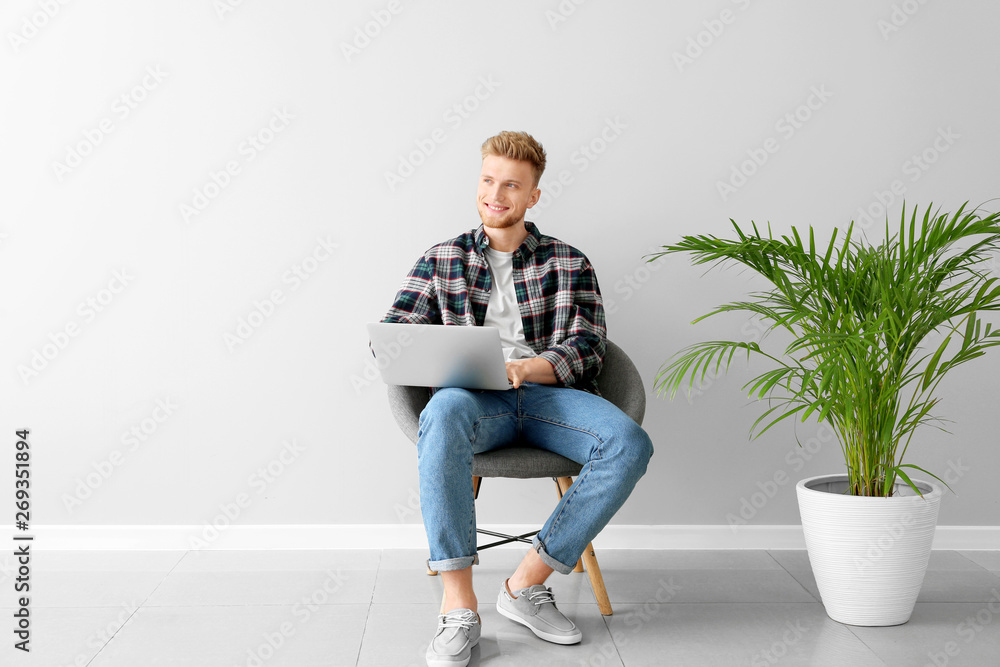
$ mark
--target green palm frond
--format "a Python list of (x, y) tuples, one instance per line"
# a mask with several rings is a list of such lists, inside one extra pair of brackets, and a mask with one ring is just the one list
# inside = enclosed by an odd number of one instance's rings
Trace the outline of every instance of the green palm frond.
[[(976, 317), (978, 313), (1000, 310), (1000, 280), (983, 270), (1000, 246), (1000, 214), (983, 215), (965, 205), (951, 215), (927, 208), (921, 216), (916, 207), (907, 215), (905, 204), (896, 233), (886, 224), (886, 240), (876, 247), (855, 240), (853, 222), (842, 236), (835, 230), (825, 245), (818, 243), (811, 226), (805, 239), (794, 226), (789, 233), (776, 239), (769, 227), (765, 236), (754, 222), (747, 231), (731, 220), (737, 238), (728, 240), (709, 235), (689, 236), (648, 256), (650, 262), (668, 254), (687, 253), (695, 265), (740, 264), (763, 276), (774, 288), (715, 308), (694, 322), (725, 312), (740, 311), (753, 314), (765, 325), (762, 341), (775, 329), (786, 331), (794, 338), (783, 351), (770, 353), (754, 342), (714, 341), (692, 345), (672, 356), (659, 370), (653, 387), (673, 398), (680, 387), (704, 382), (707, 373), (728, 370), (736, 352), (770, 360), (776, 366), (749, 381), (744, 388), (752, 398), (768, 401), (768, 408), (750, 428), (754, 438), (793, 415), (803, 421), (812, 416), (831, 425), (841, 442), (854, 495), (890, 495), (898, 477), (913, 487), (901, 461), (914, 432), (922, 426), (939, 426), (943, 421), (930, 413), (940, 401), (934, 394), (945, 373), (1000, 344), (1000, 331)], [(932, 333), (944, 333), (944, 339), (929, 351), (923, 348)]]

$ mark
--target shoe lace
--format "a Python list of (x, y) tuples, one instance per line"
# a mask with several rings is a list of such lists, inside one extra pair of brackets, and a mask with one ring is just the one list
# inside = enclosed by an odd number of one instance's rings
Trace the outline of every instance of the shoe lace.
[(476, 613), (470, 610), (466, 610), (459, 614), (455, 614), (451, 612), (441, 615), (439, 626), (441, 628), (455, 627), (470, 630), (477, 619)]
[(554, 597), (550, 588), (545, 588), (529, 594), (527, 598), (537, 606), (548, 603), (555, 603)]

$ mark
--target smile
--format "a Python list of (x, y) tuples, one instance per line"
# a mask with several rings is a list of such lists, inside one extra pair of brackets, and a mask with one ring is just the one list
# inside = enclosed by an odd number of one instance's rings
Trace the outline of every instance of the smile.
[(497, 207), (486, 203), (487, 207), (494, 211), (501, 212), (507, 210), (507, 207)]

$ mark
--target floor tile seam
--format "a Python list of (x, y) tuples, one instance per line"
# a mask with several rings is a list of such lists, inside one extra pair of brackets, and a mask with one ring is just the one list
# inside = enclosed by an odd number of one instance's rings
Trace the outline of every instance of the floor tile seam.
[(765, 550), (765, 552), (772, 561), (779, 567), (787, 571), (788, 569), (784, 564), (775, 557), (771, 550)]
[[(189, 604), (145, 604), (135, 609), (172, 609), (258, 607), (289, 608), (297, 606), (298, 602), (262, 602), (258, 603), (211, 603)], [(733, 605), (790, 604), (800, 604), (813, 605), (822, 603), (814, 598), (809, 600), (740, 600), (671, 601), (659, 604), (664, 605), (722, 604)], [(320, 604), (312, 603), (316, 607), (341, 608), (355, 606), (363, 606), (367, 608), (373, 606), (382, 607), (394, 605), (439, 605), (439, 602), (379, 601), (330, 602)], [(49, 610), (86, 610), (119, 609), (120, 605), (111, 606), (81, 605), (66, 606), (33, 605), (33, 608)], [(981, 604), (989, 600), (924, 600), (916, 604)], [(559, 602), (559, 606), (586, 607), (598, 608), (597, 602)], [(611, 599), (612, 605), (644, 605), (648, 600), (619, 600)], [(13, 611), (16, 607), (0, 607), (0, 611)]]
[[(123, 604), (111, 605), (96, 605), (92, 604), (86, 605), (66, 605), (40, 604), (32, 603), (32, 609), (43, 609), (50, 610), (54, 609), (63, 610), (89, 610), (112, 609), (120, 609)], [(143, 608), (149, 608), (149, 605), (142, 604), (136, 607), (136, 611)], [(4, 607), (0, 607), (0, 612), (9, 609)]]
[(177, 568), (184, 560), (188, 559), (189, 555), (194, 551), (190, 549), (186, 549), (182, 554), (180, 558), (175, 562), (173, 566), (168, 573), (168, 574), (172, 572), (177, 569)]
[[(302, 605), (301, 601), (294, 602), (271, 602), (249, 603), (215, 603), (193, 604), (159, 604), (143, 605), (141, 609), (167, 609), (171, 608), (186, 609), (204, 607), (286, 607), (291, 608)], [(329, 602), (320, 604), (309, 601), (311, 606), (320, 607), (370, 606), (370, 602), (361, 600), (353, 602)]]
[(181, 556), (174, 564), (159, 580), (154, 587), (139, 605), (138, 608), (143, 608), (150, 599), (161, 586), (168, 577), (173, 573), (183, 560), (188, 557), (192, 550), (185, 550)]
[[(323, 573), (333, 569), (338, 569), (336, 563), (332, 565), (310, 565), (306, 567), (284, 568), (260, 568), (249, 570), (239, 570), (218, 566), (209, 569), (195, 570), (182, 570), (180, 574), (208, 574), (231, 573), (264, 572), (314, 572)], [(363, 565), (356, 567), (340, 567), (339, 569), (349, 572), (376, 572), (381, 569), (381, 553), (385, 549), (376, 549), (379, 553), (379, 560), (373, 565)], [(178, 561), (168, 574), (173, 572), (182, 561)]]
[[(823, 604), (815, 600), (793, 601), (764, 600), (758, 601), (720, 601), (674, 601), (659, 603), (662, 606), (718, 605), (741, 606), (782, 605), (806, 605), (813, 606)], [(150, 610), (209, 608), (287, 608), (294, 607), (297, 603), (224, 604), (155, 605), (148, 605), (141, 608)], [(313, 605), (319, 607), (341, 608), (346, 607), (363, 607), (368, 611), (371, 607), (408, 606), (439, 606), (439, 602), (375, 602), (371, 603), (361, 601), (357, 602), (328, 603)], [(918, 605), (936, 604), (941, 605), (966, 605), (981, 604), (981, 601), (921, 601)], [(118, 607), (74, 606), (70, 607), (38, 607), (43, 609), (74, 610), (118, 609)], [(598, 603), (580, 602), (560, 602), (559, 606), (578, 608), (582, 607), (599, 608)], [(613, 604), (631, 606), (645, 604), (649, 600), (626, 601), (612, 600)], [(0, 607), (0, 611), (12, 610), (16, 608)], [(616, 614), (605, 618), (613, 618)]]
[(370, 606), (374, 601), (375, 592), (378, 586), (379, 576), (381, 572), (381, 565), (384, 549), (379, 550), (378, 560), (374, 574), (374, 580), (372, 584), (368, 602)]
[(96, 660), (118, 635), (121, 631), (138, 612), (142, 607), (142, 603), (132, 611), (132, 612), (111, 635), (108, 639), (99, 649), (90, 660), (86, 663), (84, 667), (88, 667)]
[(978, 605), (981, 607), (984, 603), (984, 601), (933, 601), (919, 600), (915, 603), (917, 606), (924, 605)]
[[(164, 577), (168, 575), (174, 571), (186, 557), (190, 550), (184, 550), (173, 564), (166, 568), (154, 568), (130, 570), (112, 569), (103, 569), (93, 568), (77, 570), (69, 569), (48, 569), (47, 572), (53, 572), (84, 575), (89, 575), (103, 573), (114, 574), (119, 575), (125, 573), (141, 573), (156, 574), (163, 573)], [(124, 553), (142, 553), (141, 551), (133, 550)]]
[[(280, 602), (278, 603), (254, 603), (250, 604), (240, 603), (217, 603), (195, 604), (167, 604), (145, 605), (136, 608), (136, 612), (140, 609), (184, 609), (218, 607), (283, 607), (292, 608), (302, 603), (296, 602)], [(57, 610), (77, 610), (81, 611), (92, 610), (120, 609), (122, 605), (110, 606), (97, 606), (93, 605), (81, 606), (41, 606), (32, 604), (32, 609)], [(370, 606), (368, 602), (359, 601), (357, 602), (345, 602), (316, 604), (312, 606), (325, 607)], [(0, 607), (0, 612), (13, 611), (18, 608), (12, 607)]]
[(600, 617), (602, 621), (613, 646), (615, 651), (615, 653), (623, 667), (627, 667), (623, 657), (621, 654), (614, 637), (614, 633), (611, 628), (609, 619), (613, 618), (613, 614), (606, 616), (602, 614)]
[[(821, 603), (821, 599), (810, 591), (803, 583), (796, 574), (803, 576), (811, 574), (811, 569), (809, 570), (795, 568), (794, 572), (776, 559), (775, 560), (784, 572), (793, 579), (800, 588), (816, 601)], [(768, 551), (768, 555), (774, 560), (774, 556)]]
[(169, 574), (174, 570), (174, 565), (169, 568), (145, 569), (128, 570), (102, 569), (57, 569), (43, 568), (47, 573), (56, 574), (90, 575), (107, 574), (121, 575), (124, 574), (161, 574), (165, 575)]
[[(440, 605), (440, 601), (418, 602), (381, 602), (377, 601), (370, 604), (381, 607), (392, 605)], [(569, 606), (586, 606), (598, 608), (598, 603), (594, 602), (567, 602), (557, 601), (558, 607)], [(480, 607), (493, 607), (496, 605), (491, 602), (481, 602)]]
[[(257, 569), (235, 570), (230, 568), (224, 569), (186, 570), (175, 572), (171, 570), (168, 574), (256, 574), (268, 573), (285, 574), (323, 574), (335, 569), (330, 567), (325, 568), (291, 569)], [(370, 567), (368, 568), (336, 568), (344, 572), (367, 573), (376, 573), (379, 569)], [(73, 571), (74, 574), (91, 574), (91, 572)]]
[(365, 615), (365, 622), (363, 626), (355, 660), (354, 665), (356, 667), (360, 664), (360, 659), (363, 649), (366, 637), (368, 624), (373, 610), (373, 605), (369, 603), (368, 609)]
[[(208, 604), (186, 605), (154, 605), (144, 606), (136, 610), (171, 610), (211, 609), (220, 608), (230, 609), (237, 608), (257, 608), (292, 609), (299, 603), (261, 603), (259, 604)], [(356, 602), (352, 603), (345, 603), (313, 605), (319, 607), (339, 608), (350, 607), (363, 607), (367, 609), (370, 605), (365, 602)], [(46, 607), (43, 609), (64, 609), (81, 610), (114, 609), (119, 607)], [(1, 607), (0, 611), (6, 611)]]
[[(295, 570), (291, 571), (271, 570), (254, 570), (240, 571), (240, 574), (245, 574), (267, 572), (293, 573), (297, 574), (302, 573), (316, 574), (316, 575), (329, 573), (329, 568), (326, 570)], [(168, 575), (173, 571), (167, 573), (140, 605), (142, 607), (165, 606), (163, 605), (151, 605), (147, 604), (149, 600), (160, 587), (163, 583)], [(347, 570), (344, 572), (360, 572), (365, 573), (370, 572), (374, 573), (375, 579), (371, 589), (373, 597), (377, 578), (378, 568), (374, 569), (354, 570)], [(218, 574), (217, 572), (199, 571), (180, 572), (179, 574)], [(331, 602), (326, 604), (353, 604), (346, 602)], [(284, 604), (282, 603), (267, 603), (270, 604)], [(199, 605), (185, 605), (188, 606), (201, 606)], [(369, 598), (369, 604), (372, 598)], [(243, 606), (241, 605), (232, 605), (235, 606)]]
[[(789, 568), (778, 563), (776, 567), (702, 567), (680, 568), (662, 567), (664, 568), (640, 567), (634, 568), (602, 564), (601, 568), (603, 573), (612, 572), (733, 572), (790, 572)], [(487, 576), (494, 573), (509, 574), (509, 567), (484, 567), (476, 566), (474, 574), (480, 576)], [(388, 572), (405, 572), (415, 574), (421, 570), (413, 567), (387, 567), (376, 570)], [(325, 570), (300, 569), (302, 570), (247, 570), (244, 572), (320, 572)], [(348, 568), (348, 570), (357, 572), (368, 571), (377, 571), (372, 568)], [(228, 572), (233, 570), (204, 570), (190, 572)], [(584, 573), (572, 573), (581, 575), (582, 580), (590, 581)], [(812, 571), (806, 568), (791, 568), (797, 571)], [(429, 578), (433, 578), (439, 575), (424, 575)], [(517, 563), (510, 563), (511, 567), (515, 567)], [(986, 569), (990, 572), (999, 572), (990, 570)]]
[(645, 572), (670, 573), (674, 574), (688, 572), (710, 572), (712, 573), (729, 572), (766, 573), (771, 572), (789, 572), (788, 568), (783, 567), (749, 568), (638, 568), (632, 569), (610, 566), (601, 565), (602, 574), (613, 573), (632, 573)]
[[(822, 605), (822, 603), (814, 600), (800, 601), (723, 601), (672, 601), (660, 603), (660, 606), (705, 605), (753, 606), (768, 605)], [(612, 604), (627, 605), (645, 605), (649, 600), (629, 602), (611, 600)]]
[[(794, 601), (724, 601), (673, 601), (657, 603), (662, 606), (675, 605), (709, 604), (746, 605), (750, 606), (764, 604), (788, 604), (811, 605), (821, 605), (822, 603), (814, 600)], [(427, 606), (440, 604), (437, 602), (374, 602), (371, 606), (412, 605), (423, 605)], [(558, 602), (559, 607), (568, 606), (577, 607), (581, 606), (598, 607), (597, 602)], [(645, 605), (649, 600), (624, 601), (611, 599), (612, 604), (631, 605)], [(976, 604), (958, 602), (956, 604)]]
[[(997, 574), (997, 572), (991, 570), (973, 560), (960, 551), (955, 549), (953, 552), (976, 567), (980, 569), (993, 574)], [(968, 570), (953, 570), (956, 571), (970, 571)], [(934, 571), (929, 568), (928, 571)], [(979, 571), (977, 570), (970, 570), (973, 571)], [(944, 571), (950, 571), (949, 569)]]
[(988, 601), (945, 601), (923, 600), (918, 600), (915, 604), (915, 608), (933, 605), (963, 606), (977, 608), (981, 609), (983, 605), (988, 603)]
[(877, 659), (884, 665), (888, 666), (888, 664), (879, 653), (869, 646), (867, 642), (855, 632), (853, 626), (845, 624), (840, 624), (848, 630), (852, 636), (853, 636)]

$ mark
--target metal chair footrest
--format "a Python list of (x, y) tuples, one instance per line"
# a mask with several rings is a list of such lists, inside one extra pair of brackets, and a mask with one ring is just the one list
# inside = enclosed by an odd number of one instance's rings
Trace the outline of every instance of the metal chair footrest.
[(504, 539), (484, 545), (477, 546), (477, 550), (481, 550), (496, 546), (515, 542), (519, 542), (531, 544), (533, 540), (527, 539), (537, 534), (539, 530), (516, 536), (496, 532), (483, 529), (477, 529), (477, 533), (488, 535), (495, 537), (504, 538)]

